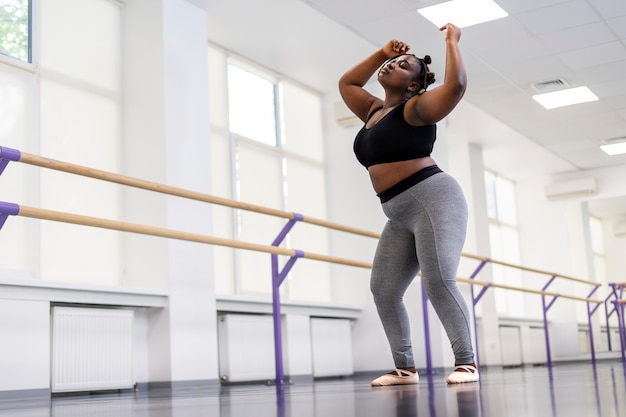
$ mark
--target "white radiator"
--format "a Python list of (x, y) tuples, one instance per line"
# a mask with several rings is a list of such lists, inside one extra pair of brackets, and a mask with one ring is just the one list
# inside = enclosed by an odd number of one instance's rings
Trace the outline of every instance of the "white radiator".
[(252, 314), (224, 314), (219, 316), (218, 328), (219, 350), (219, 365), (220, 377), (223, 382), (236, 382), (270, 380), (275, 379), (275, 365), (273, 319), (272, 315)]
[(52, 317), (52, 392), (73, 392), (132, 388), (134, 384), (132, 376), (132, 334), (133, 310), (61, 307), (53, 307)]
[(354, 371), (353, 366), (351, 323), (349, 319), (322, 318), (311, 318), (311, 331), (313, 366), (313, 377), (341, 376), (352, 375)]
[(499, 328), (499, 335), (501, 350), (501, 358), (503, 366), (519, 366), (523, 364), (522, 349), (522, 343), (520, 327), (518, 326), (501, 326)]

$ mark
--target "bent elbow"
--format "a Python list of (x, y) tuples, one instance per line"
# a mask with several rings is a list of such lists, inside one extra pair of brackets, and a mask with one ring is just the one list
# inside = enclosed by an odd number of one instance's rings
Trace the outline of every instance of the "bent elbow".
[(465, 93), (467, 86), (467, 81), (466, 77), (462, 76), (461, 76), (452, 84), (451, 89), (454, 95), (458, 97), (459, 99), (463, 97)]

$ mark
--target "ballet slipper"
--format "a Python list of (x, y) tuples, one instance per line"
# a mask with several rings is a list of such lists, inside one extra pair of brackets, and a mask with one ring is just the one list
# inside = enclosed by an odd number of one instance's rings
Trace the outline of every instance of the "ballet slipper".
[(412, 372), (407, 370), (401, 369), (397, 369), (389, 373), (381, 376), (371, 382), (371, 386), (379, 386), (402, 385), (417, 384), (419, 380), (419, 376), (417, 372)]
[(469, 365), (458, 365), (450, 375), (446, 379), (447, 384), (455, 384), (471, 382), (476, 382), (479, 380), (479, 376), (478, 371), (475, 366)]

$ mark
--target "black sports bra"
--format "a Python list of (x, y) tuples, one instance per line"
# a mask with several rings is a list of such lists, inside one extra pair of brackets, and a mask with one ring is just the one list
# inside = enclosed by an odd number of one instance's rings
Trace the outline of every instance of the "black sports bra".
[(377, 164), (402, 161), (430, 156), (436, 137), (436, 125), (413, 126), (407, 123), (403, 116), (404, 102), (393, 109), (369, 129), (364, 126), (357, 134), (354, 142), (353, 149), (358, 161), (367, 168)]

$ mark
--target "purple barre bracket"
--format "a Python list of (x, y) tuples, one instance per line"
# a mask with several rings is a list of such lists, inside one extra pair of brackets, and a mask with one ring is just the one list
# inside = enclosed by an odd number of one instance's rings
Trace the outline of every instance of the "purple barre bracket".
[(21, 158), (21, 151), (10, 148), (2, 147), (0, 145), (0, 176), (10, 161), (19, 161)]
[[(275, 382), (277, 387), (285, 385), (284, 376), (282, 341), (281, 307), (280, 296), (280, 286), (295, 263), (297, 259), (305, 256), (304, 251), (299, 250), (295, 250), (294, 255), (287, 261), (282, 270), (279, 270), (278, 261), (278, 254), (271, 254), (272, 282), (272, 309), (274, 333), (274, 338), (275, 370), (276, 378)], [(279, 234), (273, 242), (271, 246), (279, 246), (296, 223), (303, 220), (303, 214), (293, 213), (294, 218), (287, 222)]]
[(0, 228), (1, 230), (5, 222), (9, 215), (15, 215), (19, 214), (20, 209), (18, 204), (4, 202), (0, 202)]
[[(592, 308), (589, 301), (587, 301), (588, 325), (589, 334), (590, 340), (590, 347), (592, 359), (592, 363), (595, 365), (596, 364), (595, 345), (593, 337), (592, 322), (592, 317), (599, 308), (601, 303), (596, 304), (596, 306)], [(587, 296), (590, 300), (593, 295), (600, 287), (600, 285), (595, 286)]]

